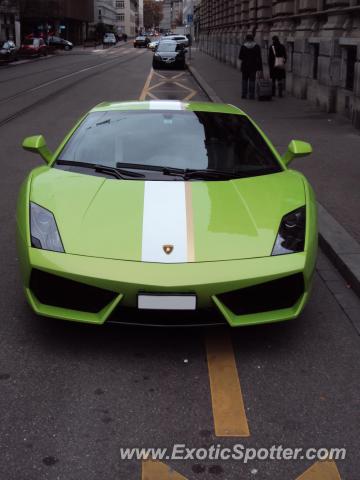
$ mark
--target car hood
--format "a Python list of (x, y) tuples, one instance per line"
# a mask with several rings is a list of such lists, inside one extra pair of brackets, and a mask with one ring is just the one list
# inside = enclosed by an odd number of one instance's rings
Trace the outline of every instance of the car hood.
[(145, 181), (112, 179), (66, 171), (54, 168), (42, 167), (33, 173), (30, 200), (48, 209), (54, 214), (66, 253), (88, 256), (136, 261), (161, 262), (168, 263), (218, 261), (270, 256), (282, 217), (287, 213), (305, 204), (304, 184), (301, 174), (290, 170), (278, 173), (243, 179), (224, 181)]
[(180, 53), (178, 52), (163, 52), (158, 50), (157, 53), (163, 58), (174, 58)]

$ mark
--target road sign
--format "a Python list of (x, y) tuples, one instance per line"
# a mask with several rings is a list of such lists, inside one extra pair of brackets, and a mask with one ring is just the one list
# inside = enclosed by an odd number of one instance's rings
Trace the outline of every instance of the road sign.
[(192, 14), (188, 14), (187, 17), (187, 24), (192, 24), (193, 22), (193, 16)]

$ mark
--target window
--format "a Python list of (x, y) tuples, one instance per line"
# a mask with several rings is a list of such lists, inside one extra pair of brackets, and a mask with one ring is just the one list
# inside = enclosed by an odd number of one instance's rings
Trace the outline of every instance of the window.
[(317, 79), (318, 77), (318, 68), (319, 50), (319, 43), (314, 43), (313, 46), (313, 73), (312, 77), (313, 79)]
[(115, 7), (118, 9), (124, 9), (124, 0), (119, 0), (121, 1), (116, 1), (115, 3)]
[(124, 14), (117, 14), (116, 16), (116, 20), (122, 22), (124, 22)]
[(355, 66), (357, 54), (357, 47), (355, 46), (349, 46), (345, 49), (347, 50), (346, 63), (346, 84), (345, 88), (352, 91), (354, 88), (354, 82)]

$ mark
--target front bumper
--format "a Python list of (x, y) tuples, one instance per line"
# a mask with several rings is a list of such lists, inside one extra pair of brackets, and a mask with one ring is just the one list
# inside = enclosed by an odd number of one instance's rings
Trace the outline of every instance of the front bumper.
[[(315, 263), (315, 254), (309, 255), (305, 252), (295, 254), (272, 257), (227, 261), (177, 264), (164, 264), (137, 262), (88, 257), (51, 252), (27, 247), (20, 250), (21, 266), (27, 300), (36, 313), (45, 316), (74, 321), (97, 324), (102, 324), (108, 320), (115, 308), (121, 312), (121, 307), (137, 307), (137, 294), (141, 292), (158, 293), (196, 293), (198, 309), (217, 308), (231, 326), (258, 324), (285, 320), (295, 318), (299, 315), (308, 300)], [(97, 313), (43, 303), (36, 296), (30, 285), (31, 273), (33, 269), (83, 284), (112, 292), (112, 298)], [(293, 305), (278, 309), (256, 313), (237, 314), (221, 301), (219, 296), (227, 292), (231, 292), (290, 276), (296, 274), (301, 274), (303, 281), (303, 289)], [(286, 295), (286, 287), (282, 294)]]

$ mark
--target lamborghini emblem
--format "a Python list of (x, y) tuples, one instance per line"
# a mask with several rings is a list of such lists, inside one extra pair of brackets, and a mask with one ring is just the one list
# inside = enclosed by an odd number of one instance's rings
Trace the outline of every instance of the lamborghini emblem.
[(165, 245), (163, 245), (163, 249), (164, 251), (167, 255), (171, 254), (174, 248), (174, 246), (169, 244)]

